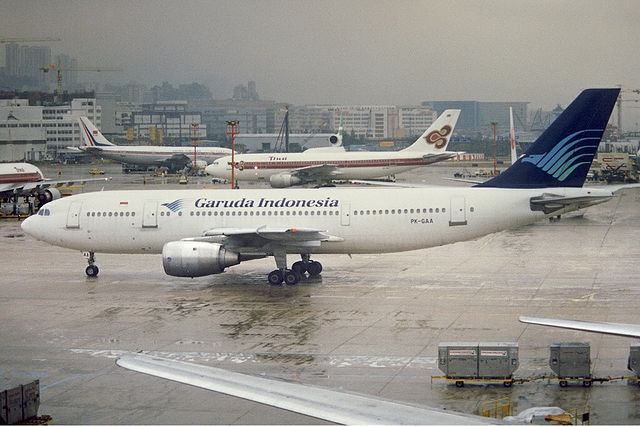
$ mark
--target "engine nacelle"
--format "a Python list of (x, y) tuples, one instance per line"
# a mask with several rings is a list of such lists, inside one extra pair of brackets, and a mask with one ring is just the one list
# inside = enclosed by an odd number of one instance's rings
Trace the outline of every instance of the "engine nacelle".
[(302, 180), (299, 178), (288, 173), (282, 173), (280, 174), (272, 175), (270, 178), (270, 185), (274, 188), (284, 188), (292, 186), (301, 184)]
[(240, 263), (239, 254), (225, 249), (222, 245), (204, 242), (190, 241), (173, 241), (165, 244), (162, 251), (163, 259), (163, 266), (166, 274), (179, 277), (198, 277), (215, 274), (222, 273), (226, 267), (232, 266)]
[(40, 191), (37, 196), (38, 200), (39, 206), (41, 206), (51, 201), (61, 198), (61, 194), (59, 190), (55, 188), (47, 188), (47, 189)]

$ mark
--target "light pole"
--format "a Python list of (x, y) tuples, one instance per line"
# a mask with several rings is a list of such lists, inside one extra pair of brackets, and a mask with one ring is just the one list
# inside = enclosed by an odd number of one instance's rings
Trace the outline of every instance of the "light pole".
[(194, 174), (198, 175), (197, 174), (197, 138), (199, 127), (198, 123), (195, 122), (191, 123), (192, 130), (192, 134), (193, 156), (193, 168)]
[(239, 133), (239, 120), (231, 120), (226, 122), (227, 126), (227, 135), (231, 135), (231, 151), (232, 149), (231, 158), (232, 156), (231, 163), (231, 189), (236, 189), (235, 176), (235, 166), (236, 168), (235, 159), (235, 135)]
[(497, 122), (491, 122), (491, 124), (493, 132), (493, 176), (497, 176), (497, 158), (496, 160), (497, 151), (496, 132)]

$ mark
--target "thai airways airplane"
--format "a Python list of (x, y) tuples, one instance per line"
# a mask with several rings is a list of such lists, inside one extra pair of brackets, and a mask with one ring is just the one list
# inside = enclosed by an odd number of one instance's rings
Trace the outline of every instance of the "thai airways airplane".
[[(161, 253), (165, 273), (180, 277), (197, 277), (220, 273), (227, 268), (244, 261), (271, 256), (275, 258), (277, 268), (267, 276), (270, 284), (296, 284), (304, 273), (319, 275), (323, 266), (309, 257), (320, 253), (347, 254), (396, 252), (420, 249), (473, 239), (607, 201), (626, 185), (602, 188), (582, 187), (617, 98), (620, 89), (590, 89), (582, 92), (513, 165), (496, 177), (472, 187), (429, 187), (405, 188), (393, 187), (262, 190), (203, 189), (191, 190), (111, 191), (81, 194), (52, 202), (22, 223), (23, 230), (33, 237), (59, 246), (88, 252), (87, 276), (98, 275), (94, 253)], [(286, 254), (299, 254), (302, 258), (288, 267)]]
[[(285, 153), (243, 154), (234, 156), (235, 168), (235, 179), (239, 181), (269, 181), (272, 187), (281, 188), (310, 183), (320, 185), (329, 183), (333, 180), (366, 179), (375, 179), (393, 175), (423, 166), (455, 157), (459, 153), (446, 150), (461, 110), (446, 110), (440, 116), (412, 145), (400, 151), (392, 152), (348, 152), (343, 149), (329, 148), (311, 149), (301, 153)], [(205, 168), (206, 173), (218, 178), (231, 179), (232, 157), (222, 157)]]
[(45, 179), (43, 174), (37, 166), (27, 163), (5, 163), (0, 165), (0, 198), (14, 198), (15, 201), (17, 197), (33, 196), (37, 197), (40, 206), (46, 203), (62, 197), (58, 188), (77, 184), (81, 184), (90, 181), (106, 181), (110, 178), (97, 178), (66, 180), (59, 180)]
[(119, 146), (109, 142), (87, 117), (79, 117), (81, 132), (84, 145), (77, 148), (95, 157), (110, 159), (122, 163), (150, 166), (164, 166), (174, 170), (178, 170), (193, 164), (194, 160), (197, 168), (203, 168), (218, 158), (231, 154), (231, 150), (227, 148), (211, 147), (197, 147), (194, 158), (194, 149), (190, 147), (156, 146), (144, 146), (140, 145), (130, 146)]

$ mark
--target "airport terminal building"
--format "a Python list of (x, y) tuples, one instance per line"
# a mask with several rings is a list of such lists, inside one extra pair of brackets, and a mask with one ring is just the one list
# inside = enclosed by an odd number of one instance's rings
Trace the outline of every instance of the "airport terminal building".
[(81, 144), (81, 137), (77, 117), (81, 115), (89, 117), (99, 128), (101, 120), (101, 108), (96, 103), (95, 98), (75, 98), (66, 103), (62, 103), (55, 105), (30, 105), (29, 99), (0, 99), (0, 161), (6, 162), (23, 161), (39, 161), (54, 157), (57, 152), (68, 146), (77, 146)]

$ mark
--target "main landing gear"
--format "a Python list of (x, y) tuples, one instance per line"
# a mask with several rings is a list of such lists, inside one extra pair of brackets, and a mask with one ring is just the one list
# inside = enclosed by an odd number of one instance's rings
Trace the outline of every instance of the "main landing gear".
[(286, 253), (276, 253), (274, 256), (276, 261), (277, 269), (271, 272), (267, 277), (270, 285), (281, 285), (283, 282), (288, 285), (297, 285), (306, 272), (311, 276), (316, 276), (320, 274), (322, 270), (322, 264), (319, 262), (310, 260), (310, 254), (301, 254), (302, 260), (293, 263), (290, 270), (287, 268), (286, 257)]
[(88, 252), (88, 257), (87, 255), (88, 263), (89, 264), (85, 270), (86, 275), (89, 277), (95, 277), (99, 274), (99, 269), (97, 265), (95, 265), (95, 253), (93, 252)]

